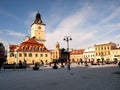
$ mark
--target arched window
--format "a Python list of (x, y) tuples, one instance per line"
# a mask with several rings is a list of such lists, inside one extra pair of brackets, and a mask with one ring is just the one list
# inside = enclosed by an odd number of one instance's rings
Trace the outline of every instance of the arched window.
[(33, 51), (36, 51), (36, 47), (34, 45)]
[(26, 46), (26, 50), (29, 50), (29, 48), (30, 47)]
[(40, 51), (42, 51), (42, 48), (40, 48)]
[(36, 45), (35, 50), (38, 51), (38, 47)]
[(98, 55), (97, 52), (96, 55)]
[(29, 46), (28, 45), (27, 50), (29, 50)]
[(34, 46), (32, 46), (32, 51), (34, 51)]
[(43, 46), (42, 51), (44, 51), (44, 47)]
[(43, 54), (40, 54), (40, 57), (43, 57)]
[(103, 48), (106, 50), (106, 47)]
[(10, 53), (10, 57), (14, 57), (14, 53)]
[(24, 45), (22, 48), (23, 52), (25, 49)]
[(33, 51), (35, 51), (35, 47), (33, 45), (32, 50)]
[(37, 47), (37, 51), (39, 51), (39, 47)]
[(48, 64), (48, 60), (45, 60), (45, 63)]
[(30, 51), (32, 51), (32, 46), (30, 46)]
[(110, 51), (108, 51), (108, 55), (110, 55)]
[(39, 51), (41, 51), (41, 47), (39, 47)]
[(24, 46), (24, 51), (28, 50), (27, 49), (27, 46)]

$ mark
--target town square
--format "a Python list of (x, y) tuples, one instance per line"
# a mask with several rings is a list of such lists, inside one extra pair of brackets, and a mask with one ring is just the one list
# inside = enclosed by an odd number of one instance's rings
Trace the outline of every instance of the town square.
[(19, 1), (15, 0), (7, 1), (9, 0), (1, 0), (0, 5), (0, 90), (50, 90), (111, 90), (119, 90), (120, 88), (120, 43), (119, 39), (120, 37), (120, 16), (119, 18), (120, 10), (120, 0), (73, 0), (23, 0)]
[(33, 71), (31, 68), (27, 68), (26, 70), (5, 70), (6, 71), (1, 70), (0, 73), (0, 90), (34, 90), (32, 89), (39, 90), (77, 90), (119, 90), (120, 88), (120, 84), (119, 86), (120, 80), (120, 68), (116, 65), (106, 65), (94, 66), (90, 66), (86, 67), (82, 65), (75, 65), (73, 64), (70, 71), (69, 72), (65, 66), (65, 68), (53, 69), (48, 66), (46, 67), (42, 67), (38, 70), (37, 71)]

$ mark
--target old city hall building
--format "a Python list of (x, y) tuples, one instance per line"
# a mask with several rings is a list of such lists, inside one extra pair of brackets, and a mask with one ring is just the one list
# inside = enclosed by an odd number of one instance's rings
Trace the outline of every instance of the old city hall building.
[(7, 55), (7, 63), (19, 63), (19, 61), (23, 61), (22, 62), (26, 61), (28, 65), (29, 64), (33, 64), (37, 62), (41, 62), (41, 61), (45, 63), (51, 62), (50, 54), (50, 50), (47, 49), (44, 44), (46, 40), (45, 37), (45, 25), (42, 20), (41, 17), (40, 13), (38, 12), (36, 15), (35, 19), (32, 25), (31, 26), (31, 37), (27, 36), (21, 43), (20, 45), (9, 45), (9, 49)]

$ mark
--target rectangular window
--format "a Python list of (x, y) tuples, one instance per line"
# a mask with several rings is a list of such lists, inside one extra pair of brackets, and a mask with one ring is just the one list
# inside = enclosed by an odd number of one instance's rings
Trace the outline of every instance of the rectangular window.
[(32, 53), (29, 53), (29, 57), (32, 57)]
[(98, 55), (97, 52), (96, 55)]
[(101, 47), (101, 50), (103, 50), (103, 47)]
[(96, 49), (97, 51), (97, 48)]
[(19, 53), (19, 57), (22, 57), (22, 55), (23, 54)]
[(103, 48), (106, 50), (106, 47)]
[(15, 57), (16, 59), (16, 55), (15, 53)]
[(14, 54), (12, 53), (10, 53), (10, 57), (14, 57)]
[(43, 57), (43, 54), (40, 54), (40, 57)]
[(27, 57), (27, 55), (28, 54), (24, 53), (24, 57)]
[(38, 54), (35, 54), (36, 57), (38, 57)]
[(45, 58), (46, 57), (49, 55), (45, 54)]

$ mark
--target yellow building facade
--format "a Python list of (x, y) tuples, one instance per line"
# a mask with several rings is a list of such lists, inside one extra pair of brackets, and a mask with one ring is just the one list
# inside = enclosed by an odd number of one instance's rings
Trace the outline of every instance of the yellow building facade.
[(72, 50), (70, 53), (70, 58), (71, 62), (79, 62), (81, 58), (83, 61), (84, 56), (83, 55), (84, 49), (79, 49), (81, 50)]
[(57, 41), (55, 48), (56, 49), (51, 50), (51, 60), (57, 60), (61, 58), (61, 52), (60, 45)]
[(103, 44), (94, 45), (95, 51), (95, 59), (98, 59), (102, 60), (102, 59), (106, 61), (106, 60), (110, 61), (112, 57), (111, 54), (111, 50), (115, 49), (117, 47), (115, 43), (111, 42)]
[(18, 64), (21, 60), (22, 62), (26, 61), (28, 63), (26, 64), (31, 64), (44, 62), (46, 64), (52, 61), (51, 60), (50, 52), (44, 45), (37, 42), (36, 41), (34, 38), (30, 38), (30, 39), (24, 42), (23, 42), (19, 45), (10, 45), (8, 52), (7, 59), (9, 64), (17, 63)]
[(111, 55), (112, 61), (120, 61), (120, 48), (115, 48), (117, 49), (114, 49), (110, 51)]

